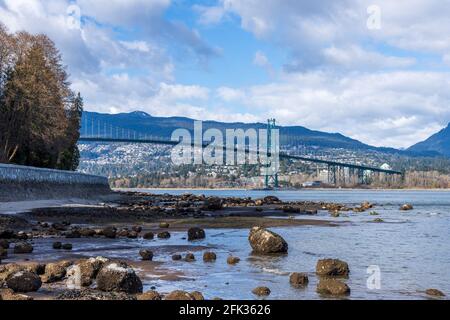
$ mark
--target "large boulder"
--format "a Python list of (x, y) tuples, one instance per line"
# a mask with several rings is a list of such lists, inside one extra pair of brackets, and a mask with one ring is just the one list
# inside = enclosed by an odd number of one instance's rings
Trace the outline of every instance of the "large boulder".
[(322, 259), (317, 262), (316, 269), (316, 271), (317, 275), (322, 276), (348, 276), (349, 272), (350, 272), (349, 267), (347, 263), (338, 259)]
[(27, 254), (32, 253), (33, 249), (33, 246), (30, 244), (26, 242), (19, 242), (15, 244), (14, 249), (14, 253), (17, 254)]
[(33, 292), (38, 291), (42, 284), (40, 277), (36, 274), (28, 271), (19, 271), (10, 275), (9, 275), (6, 281), (7, 286), (15, 292)]
[(200, 239), (204, 239), (205, 237), (205, 231), (202, 229), (197, 227), (193, 227), (188, 230), (188, 241), (198, 240)]
[(279, 235), (262, 227), (253, 227), (250, 232), (248, 239), (252, 248), (254, 252), (262, 254), (285, 253), (288, 251), (288, 245), (286, 241)]
[(45, 283), (52, 283), (57, 282), (63, 280), (66, 275), (67, 269), (67, 268), (73, 264), (69, 261), (62, 261), (60, 262), (52, 263), (48, 263), (45, 268), (45, 272), (43, 276), (42, 277), (42, 281)]
[(140, 279), (136, 274), (134, 270), (124, 262), (110, 262), (105, 265), (100, 271), (97, 276), (97, 288), (102, 291), (114, 291), (123, 292), (127, 293), (132, 294), (142, 293), (143, 289), (142, 283)]
[(97, 257), (95, 258), (90, 258), (85, 260), (81, 260), (79, 263), (68, 268), (67, 271), (68, 281), (76, 287), (87, 287), (91, 285), (95, 279), (98, 273), (105, 263), (108, 262), (108, 259), (101, 257)]
[(343, 295), (349, 295), (351, 290), (350, 289), (347, 284), (339, 280), (331, 278), (321, 278), (317, 286), (317, 290), (316, 290), (319, 294), (330, 295), (338, 296)]

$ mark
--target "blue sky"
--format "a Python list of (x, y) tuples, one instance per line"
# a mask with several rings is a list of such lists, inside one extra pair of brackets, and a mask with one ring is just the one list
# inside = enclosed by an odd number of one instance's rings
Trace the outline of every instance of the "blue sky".
[(302, 125), (312, 129), (341, 133), (373, 145), (382, 146), (406, 147), (425, 138), (447, 125), (450, 120), (450, 20), (448, 16), (450, 1), (434, 0), (318, 0), (314, 1), (278, 0), (219, 0), (197, 1), (171, 0), (0, 0), (0, 21), (12, 32), (23, 30), (33, 33), (44, 33), (50, 36), (60, 50), (71, 77), (72, 87), (84, 96), (86, 110), (115, 113), (140, 110), (159, 116), (180, 116), (227, 121), (264, 121), (272, 116), (282, 125)]

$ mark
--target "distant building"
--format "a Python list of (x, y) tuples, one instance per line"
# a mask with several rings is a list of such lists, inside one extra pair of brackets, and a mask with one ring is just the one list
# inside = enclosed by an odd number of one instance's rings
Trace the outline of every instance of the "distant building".
[(304, 183), (303, 182), (302, 187), (307, 188), (321, 187), (322, 185), (322, 181), (309, 181)]

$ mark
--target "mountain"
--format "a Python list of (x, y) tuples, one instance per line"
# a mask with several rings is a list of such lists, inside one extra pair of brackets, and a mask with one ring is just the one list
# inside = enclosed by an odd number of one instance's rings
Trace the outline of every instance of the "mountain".
[[(104, 125), (122, 128), (126, 130), (131, 130), (137, 133), (170, 139), (172, 133), (175, 129), (184, 128), (192, 132), (194, 125), (194, 119), (183, 117), (155, 117), (141, 111), (137, 111), (129, 113), (108, 114), (84, 111), (83, 115), (81, 133), (83, 134), (90, 135), (91, 127), (91, 122), (94, 126), (98, 123), (101, 131)], [(339, 133), (330, 133), (312, 130), (302, 126), (278, 126), (280, 133), (280, 145), (292, 145), (311, 146), (325, 148), (339, 148), (353, 150), (367, 150), (391, 154), (398, 154), (410, 156), (414, 156), (435, 155), (435, 152), (426, 152), (404, 151), (392, 148), (380, 147), (375, 147), (345, 136)], [(264, 123), (247, 123), (237, 122), (227, 123), (215, 121), (203, 121), (203, 129), (216, 128), (224, 132), (227, 129), (236, 129), (240, 128), (245, 130), (251, 128), (260, 129), (268, 126)]]
[(414, 145), (407, 149), (408, 151), (415, 152), (435, 152), (445, 156), (450, 157), (450, 122), (448, 126), (437, 133), (431, 136), (427, 139)]

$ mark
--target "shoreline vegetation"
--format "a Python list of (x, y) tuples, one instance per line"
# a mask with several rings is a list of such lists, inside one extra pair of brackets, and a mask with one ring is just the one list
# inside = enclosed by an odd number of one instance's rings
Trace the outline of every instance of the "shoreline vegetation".
[[(203, 252), (206, 264), (208, 259), (215, 260), (214, 247), (195, 244), (195, 240), (207, 238), (207, 229), (247, 229), (257, 234), (249, 238), (249, 244), (264, 257), (265, 250), (273, 254), (284, 254), (288, 244), (279, 236), (267, 229), (280, 226), (296, 228), (301, 226), (324, 227), (337, 227), (350, 221), (333, 221), (307, 218), (317, 214), (318, 210), (328, 210), (331, 216), (347, 211), (361, 212), (372, 208), (373, 204), (365, 203), (352, 208), (342, 204), (304, 201), (284, 202), (272, 195), (260, 199), (208, 197), (186, 194), (176, 196), (134, 192), (120, 192), (118, 200), (84, 205), (42, 208), (12, 215), (0, 215), (0, 295), (3, 300), (28, 300), (32, 299), (107, 300), (158, 300), (162, 299), (189, 300), (204, 299), (199, 291), (188, 292), (178, 291), (169, 292), (143, 291), (142, 283), (147, 286), (153, 277), (177, 283), (184, 274), (166, 267), (170, 262), (157, 261), (163, 254), (176, 261), (180, 258), (188, 261)], [(108, 249), (121, 239), (137, 239), (160, 243), (155, 252), (136, 248), (131, 245), (126, 250), (135, 252), (136, 259), (117, 259), (108, 257)], [(164, 239), (170, 238), (170, 232), (187, 232), (185, 240), (178, 244), (164, 245)], [(101, 243), (94, 256), (83, 253), (77, 246), (92, 244)], [(349, 294), (344, 285), (344, 291), (335, 292), (330, 295), (336, 297)], [(244, 257), (228, 258), (228, 264), (234, 264)], [(80, 276), (82, 282), (71, 286)], [(193, 284), (193, 289), (202, 290)]]

